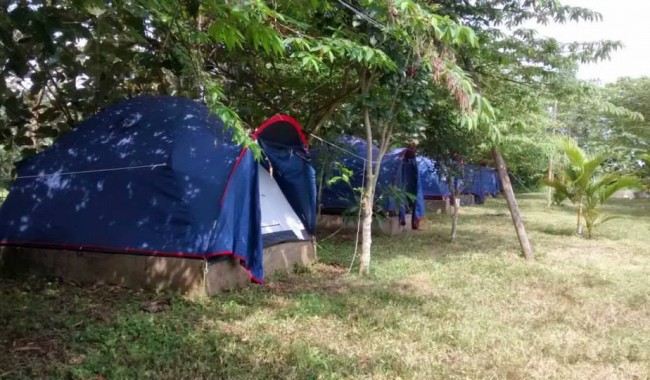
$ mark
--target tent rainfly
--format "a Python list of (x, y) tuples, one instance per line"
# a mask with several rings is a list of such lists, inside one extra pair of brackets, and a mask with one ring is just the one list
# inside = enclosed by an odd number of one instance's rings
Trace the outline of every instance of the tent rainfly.
[(262, 283), (264, 275), (312, 259), (315, 253), (312, 236), (315, 227), (316, 201), (315, 172), (311, 165), (306, 140), (298, 121), (286, 116), (277, 116), (264, 123), (254, 134), (263, 151), (264, 160), (258, 163), (250, 150), (235, 143), (230, 129), (204, 105), (189, 99), (161, 96), (144, 96), (128, 100), (106, 109), (83, 122), (44, 151), (20, 163), (8, 197), (0, 209), (0, 243), (3, 247), (0, 263), (5, 273), (21, 268), (84, 282), (103, 282), (143, 288), (174, 289), (193, 294), (209, 294), (251, 281)]

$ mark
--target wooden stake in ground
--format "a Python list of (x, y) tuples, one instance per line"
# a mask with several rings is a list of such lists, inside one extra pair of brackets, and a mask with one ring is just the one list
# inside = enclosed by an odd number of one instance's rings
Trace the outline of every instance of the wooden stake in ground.
[(533, 260), (534, 258), (531, 245), (528, 239), (523, 221), (508, 174), (506, 164), (499, 150), (495, 147), (493, 147), (491, 152), (496, 163), (500, 178), (502, 182), (503, 190), (512, 218), (521, 248), (524, 255), (527, 260)]

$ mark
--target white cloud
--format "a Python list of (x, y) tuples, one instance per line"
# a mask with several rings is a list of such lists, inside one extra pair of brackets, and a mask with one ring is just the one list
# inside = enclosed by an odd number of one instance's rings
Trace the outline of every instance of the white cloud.
[(600, 12), (603, 16), (603, 21), (591, 23), (584, 22), (576, 23), (531, 26), (539, 31), (543, 35), (555, 38), (563, 42), (609, 40), (621, 40), (625, 46), (623, 49), (613, 53), (611, 60), (593, 64), (582, 65), (577, 76), (582, 79), (595, 79), (605, 83), (614, 81), (620, 77), (627, 76), (636, 77), (645, 75), (650, 76), (650, 30), (646, 20), (650, 12), (650, 1), (644, 0), (564, 0), (563, 4), (585, 7)]

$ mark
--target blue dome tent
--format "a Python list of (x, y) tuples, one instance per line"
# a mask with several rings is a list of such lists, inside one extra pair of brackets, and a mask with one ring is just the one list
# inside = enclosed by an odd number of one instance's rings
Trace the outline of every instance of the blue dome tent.
[[(149, 272), (152, 266), (199, 268), (204, 265), (206, 271), (226, 257), (240, 264), (252, 281), (262, 283), (266, 264), (265, 250), (284, 243), (300, 243), (311, 247), (315, 223), (316, 194), (314, 171), (310, 164), (307, 143), (298, 121), (286, 116), (277, 116), (264, 123), (254, 134), (264, 153), (264, 161), (257, 163), (251, 151), (234, 143), (231, 130), (205, 106), (190, 99), (162, 96), (143, 96), (119, 103), (86, 120), (43, 152), (21, 162), (9, 195), (0, 209), (0, 246), (38, 249), (29, 257), (38, 261), (40, 255), (47, 256), (51, 267), (62, 264), (65, 252), (100, 252), (106, 257), (133, 258), (149, 257), (143, 267)], [(125, 275), (117, 282), (138, 286), (143, 284)], [(208, 288), (217, 289), (219, 278), (208, 279)], [(161, 264), (163, 258), (188, 260), (192, 263), (168, 260)], [(133, 273), (131, 277), (152, 276), (148, 273)], [(12, 256), (29, 255), (23, 249)], [(58, 274), (61, 268), (50, 268)]]
[[(408, 212), (412, 212), (412, 228), (417, 228), (418, 221), (424, 216), (425, 209), (423, 196), (415, 157), (408, 157), (407, 148), (399, 148), (390, 151), (384, 155), (381, 166), (375, 194), (380, 210), (390, 215), (398, 215), (401, 222), (405, 223), (405, 216)], [(313, 153), (315, 161), (321, 163), (316, 165), (318, 170), (323, 170), (322, 165), (329, 165), (334, 175), (340, 175), (340, 171), (333, 165), (338, 162), (351, 171), (352, 175), (348, 184), (343, 181), (339, 181), (332, 184), (324, 184), (321, 195), (321, 210), (323, 214), (339, 215), (359, 203), (359, 194), (352, 189), (361, 188), (364, 178), (364, 171), (367, 141), (356, 137), (345, 136), (338, 139), (336, 143), (349, 153), (324, 145), (319, 146)], [(401, 202), (390, 194), (396, 189), (400, 190), (415, 196), (415, 200)], [(373, 146), (373, 160), (377, 157), (379, 152), (378, 148)]]

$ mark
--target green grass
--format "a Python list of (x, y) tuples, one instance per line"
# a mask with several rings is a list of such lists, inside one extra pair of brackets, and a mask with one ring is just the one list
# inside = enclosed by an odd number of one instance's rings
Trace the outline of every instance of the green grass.
[[(530, 264), (523, 262), (504, 201), (491, 199), (485, 206), (462, 209), (458, 243), (448, 243), (449, 216), (431, 215), (421, 231), (393, 238), (375, 237), (371, 274), (368, 279), (346, 273), (353, 253), (353, 234), (342, 232), (318, 247), (320, 263), (265, 285), (201, 300), (188, 300), (178, 296), (149, 294), (112, 287), (84, 288), (57, 282), (0, 280), (0, 377), (13, 378), (233, 378), (268, 379), (365, 378), (381, 379), (410, 378), (493, 378), (528, 379), (649, 378), (650, 370), (650, 202), (643, 200), (614, 200), (604, 211), (622, 216), (596, 229), (594, 240), (585, 240), (573, 235), (575, 218), (572, 207), (546, 209), (541, 195), (527, 194), (518, 196), (538, 259)], [(170, 296), (172, 305), (165, 311), (152, 314), (142, 311), (142, 304)]]

